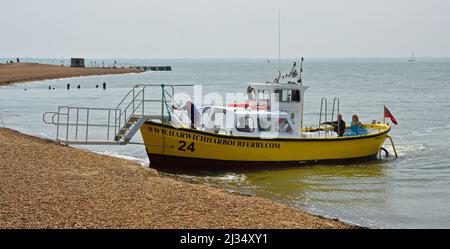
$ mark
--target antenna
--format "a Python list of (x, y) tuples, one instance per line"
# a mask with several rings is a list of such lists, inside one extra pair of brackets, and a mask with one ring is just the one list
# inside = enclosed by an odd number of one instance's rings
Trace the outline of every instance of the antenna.
[(304, 58), (302, 55), (301, 60), (300, 70), (299, 77), (300, 75), (299, 80), (298, 84), (299, 83), (302, 84), (302, 80), (303, 68), (303, 64)]
[(279, 71), (278, 82), (281, 77), (281, 10), (279, 7), (278, 16), (278, 63)]

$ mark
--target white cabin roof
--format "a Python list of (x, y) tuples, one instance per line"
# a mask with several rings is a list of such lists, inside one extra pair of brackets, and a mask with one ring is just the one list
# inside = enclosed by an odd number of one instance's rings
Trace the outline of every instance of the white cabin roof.
[(213, 109), (217, 109), (229, 111), (233, 112), (237, 114), (248, 115), (278, 115), (280, 116), (289, 115), (288, 113), (284, 112), (281, 111), (277, 112), (262, 110), (256, 110), (248, 109), (240, 107), (219, 106), (218, 106), (206, 106), (204, 109), (208, 107)]
[(262, 90), (274, 90), (278, 89), (297, 90), (301, 90), (305, 91), (308, 87), (309, 88), (308, 86), (304, 86), (296, 83), (289, 84), (285, 83), (248, 83), (248, 87), (251, 87), (255, 89)]

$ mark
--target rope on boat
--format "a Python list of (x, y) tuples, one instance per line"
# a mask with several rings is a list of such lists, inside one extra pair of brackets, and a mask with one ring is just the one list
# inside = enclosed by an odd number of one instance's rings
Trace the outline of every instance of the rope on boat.
[(389, 152), (387, 151), (388, 150), (383, 147), (381, 147), (379, 152), (379, 156), (381, 160), (381, 153), (383, 150), (386, 154), (386, 156), (389, 156)]

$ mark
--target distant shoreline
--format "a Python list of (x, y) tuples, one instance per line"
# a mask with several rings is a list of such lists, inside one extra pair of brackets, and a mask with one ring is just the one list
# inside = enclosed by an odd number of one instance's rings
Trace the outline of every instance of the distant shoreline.
[[(223, 60), (227, 60), (231, 61), (236, 60), (249, 60), (256, 61), (260, 60), (266, 62), (269, 60), (274, 63), (278, 61), (278, 57), (184, 57), (162, 58), (128, 58), (125, 57), (121, 58), (113, 58), (115, 59), (105, 58), (89, 59), (96, 62), (101, 61), (105, 61), (110, 64), (116, 60), (120, 60), (121, 64), (127, 66), (132, 65), (137, 61), (165, 62), (170, 61), (200, 61)], [(328, 60), (332, 61), (337, 60), (406, 60), (410, 59), (409, 54), (405, 54), (404, 56), (351, 56), (329, 57), (311, 57), (299, 54), (299, 55), (291, 56), (287, 58), (282, 56), (281, 61), (289, 61), (298, 59), (303, 56), (305, 60), (318, 61)], [(41, 62), (44, 64), (49, 63), (49, 65), (58, 65), (50, 62), (54, 61), (58, 61), (58, 59), (50, 58), (33, 58), (21, 58), (23, 62), (30, 63)], [(445, 61), (450, 62), (450, 56), (423, 56), (417, 55), (415, 59), (427, 61)], [(0, 58), (0, 64), (4, 61), (15, 61), (16, 58), (6, 58)]]
[(78, 68), (46, 64), (28, 63), (14, 63), (10, 64), (0, 64), (0, 86), (8, 85), (16, 83), (21, 83), (33, 81), (67, 78), (85, 76), (101, 75), (116, 74), (139, 73), (143, 72), (143, 70), (132, 68)]

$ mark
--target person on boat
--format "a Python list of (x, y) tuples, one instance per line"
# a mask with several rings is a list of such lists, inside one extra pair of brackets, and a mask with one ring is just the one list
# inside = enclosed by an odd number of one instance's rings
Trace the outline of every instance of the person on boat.
[(332, 122), (326, 122), (321, 124), (324, 125), (329, 125), (333, 126), (334, 130), (338, 135), (340, 137), (342, 137), (343, 136), (345, 132), (346, 124), (344, 120), (342, 119), (342, 115), (340, 114), (337, 115), (337, 120)]
[(351, 136), (364, 135), (368, 133), (366, 129), (363, 126), (359, 119), (358, 115), (353, 115), (352, 118), (351, 126), (350, 131), (346, 132), (345, 135), (347, 136)]
[(292, 129), (289, 124), (287, 120), (285, 119), (279, 119), (279, 128), (280, 132), (285, 133), (290, 133), (290, 134), (292, 133)]
[(191, 128), (195, 128), (200, 127), (201, 120), (201, 116), (199, 111), (196, 107), (191, 101), (187, 101), (185, 105), (181, 107), (176, 107), (175, 105), (171, 105), (174, 110), (185, 110), (190, 120)]
[(250, 128), (250, 123), (248, 118), (244, 117), (242, 117), (238, 119), (238, 123), (237, 125), (238, 131), (243, 132), (253, 132), (254, 129), (251, 126)]

